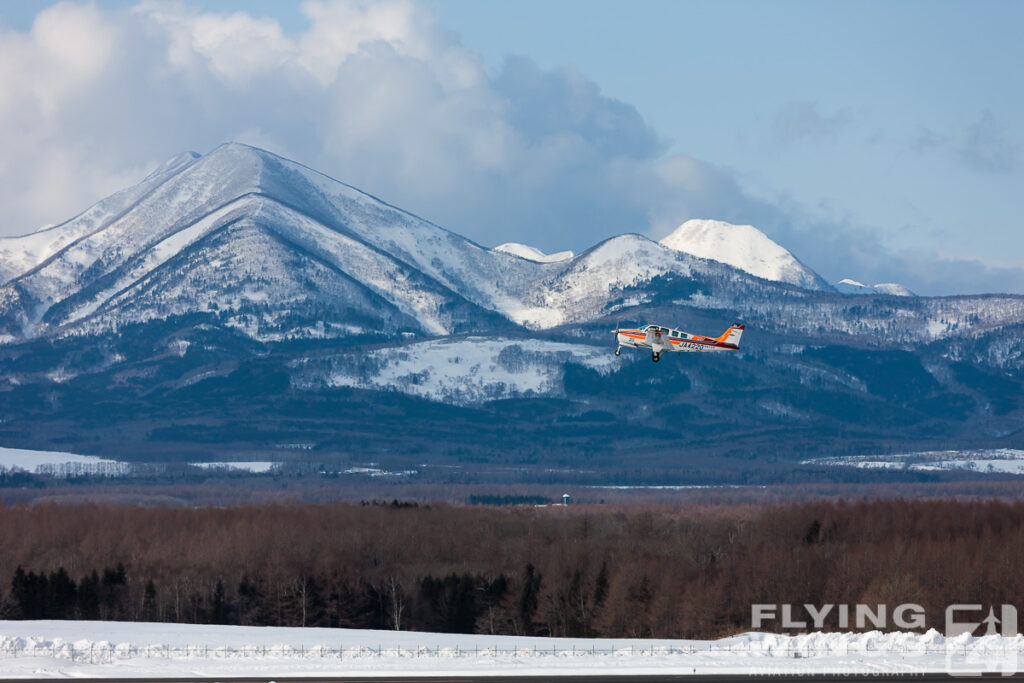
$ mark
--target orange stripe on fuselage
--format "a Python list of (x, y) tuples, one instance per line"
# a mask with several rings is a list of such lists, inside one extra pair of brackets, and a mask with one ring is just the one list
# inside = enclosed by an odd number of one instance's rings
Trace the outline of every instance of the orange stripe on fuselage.
[[(667, 338), (670, 343), (677, 346), (683, 344), (694, 344), (725, 349), (738, 350), (738, 346), (721, 342), (710, 338), (703, 337), (701, 338), (692, 337), (689, 339), (683, 339)], [(637, 330), (618, 330), (618, 334), (634, 339), (641, 340), (646, 340), (646, 335)]]

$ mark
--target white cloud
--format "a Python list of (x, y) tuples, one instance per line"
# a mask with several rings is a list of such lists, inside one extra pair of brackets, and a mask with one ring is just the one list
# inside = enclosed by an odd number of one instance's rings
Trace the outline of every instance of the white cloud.
[(306, 163), (488, 244), (515, 239), (538, 241), (542, 247), (583, 244), (613, 233), (647, 228), (648, 201), (659, 194), (649, 186), (642, 200), (630, 195), (628, 178), (641, 177), (659, 183), (653, 164), (663, 144), (632, 106), (603, 96), (596, 85), (571, 68), (544, 72), (527, 59), (512, 59), (492, 78), (485, 73), (479, 55), (459, 43), (424, 6), (404, 0), (373, 3), (319, 0), (302, 5), (311, 23), (307, 31), (288, 35), (274, 19), (205, 12), (183, 2), (144, 1), (127, 10), (103, 12), (91, 5), (59, 4), (39, 13), (30, 32), (0, 34), (0, 137), (5, 153), (0, 165), (0, 232), (15, 235), (68, 217), (167, 157), (189, 148), (202, 152), (226, 140), (241, 138)]
[[(748, 196), (730, 171), (683, 155), (663, 157), (667, 144), (632, 105), (605, 96), (596, 84), (571, 67), (544, 71), (527, 58), (510, 58), (495, 74), (485, 71), (480, 55), (460, 43), (426, 7), (411, 0), (311, 0), (303, 4), (309, 29), (288, 34), (275, 19), (203, 11), (185, 2), (146, 0), (128, 9), (103, 12), (90, 4), (62, 3), (39, 12), (30, 30), (0, 34), (0, 234), (19, 234), (66, 219), (106, 195), (135, 182), (158, 163), (184, 150), (207, 151), (228, 139), (252, 143), (306, 164), (489, 246), (509, 241), (530, 243), (546, 251), (581, 250), (610, 235), (633, 230), (659, 237), (690, 217), (709, 217), (758, 225), (826, 276), (840, 253), (851, 277), (883, 263), (902, 266), (907, 262), (880, 259), (875, 249), (859, 249), (851, 231), (801, 219), (801, 211)], [(811, 104), (784, 112), (782, 132), (792, 137), (833, 135), (848, 123), (844, 111), (825, 117)], [(990, 125), (973, 137), (975, 157), (992, 162)]]

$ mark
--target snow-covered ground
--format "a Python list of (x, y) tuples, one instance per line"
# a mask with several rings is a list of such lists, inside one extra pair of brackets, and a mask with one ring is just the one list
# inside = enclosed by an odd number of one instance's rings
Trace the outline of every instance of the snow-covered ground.
[(845, 466), (861, 468), (896, 469), (904, 469), (917, 471), (962, 470), (983, 473), (1024, 474), (1024, 450), (1006, 449), (983, 449), (981, 450), (947, 451), (935, 451), (882, 455), (843, 456), (820, 458), (803, 461), (803, 464), (831, 466)]
[(220, 462), (195, 462), (189, 463), (189, 465), (205, 469), (218, 470), (216, 469), (246, 471), (256, 473), (265, 473), (269, 472), (281, 463), (269, 461), (222, 461)]
[(425, 398), (465, 405), (503, 398), (563, 395), (562, 377), (565, 362), (570, 361), (603, 373), (610, 371), (616, 359), (608, 347), (529, 339), (509, 339), (494, 337), (472, 337), (465, 339), (446, 339), (421, 342), (367, 352), (358, 365), (345, 365), (346, 358), (339, 358), (327, 381), (328, 385), (395, 390)]
[(274, 628), (102, 622), (0, 621), (0, 666), (5, 678), (84, 677), (123, 678), (132, 677), (360, 675), (534, 674), (563, 675), (583, 673), (606, 674), (843, 673), (1016, 671), (1019, 653), (1024, 650), (1024, 636), (945, 637), (933, 630), (923, 634), (907, 633), (813, 634), (794, 636), (750, 633), (716, 641), (659, 640), (557, 639), (313, 628)]
[(32, 473), (60, 475), (65, 474), (73, 475), (86, 474), (111, 474), (120, 473), (129, 465), (113, 460), (105, 459), (94, 456), (86, 456), (61, 452), (39, 451), (4, 447), (0, 446), (0, 469), (13, 470), (21, 470)]

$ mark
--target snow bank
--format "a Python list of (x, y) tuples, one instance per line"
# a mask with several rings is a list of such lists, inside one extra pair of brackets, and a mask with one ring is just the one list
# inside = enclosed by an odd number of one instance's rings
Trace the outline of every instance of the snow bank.
[(454, 674), (485, 673), (490, 675), (603, 673), (608, 674), (844, 673), (1016, 671), (1024, 637), (1005, 638), (998, 636), (945, 638), (934, 630), (924, 633), (815, 633), (793, 636), (752, 632), (716, 641), (666, 640), (557, 639), (314, 628), (271, 628), (110, 622), (0, 621), (0, 667), (7, 678), (259, 675), (263, 676), (338, 675), (373, 672), (379, 675)]

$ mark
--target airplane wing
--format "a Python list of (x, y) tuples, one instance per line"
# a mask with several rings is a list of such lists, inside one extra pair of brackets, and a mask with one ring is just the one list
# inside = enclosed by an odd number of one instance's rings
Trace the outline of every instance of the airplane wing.
[(668, 334), (653, 326), (648, 328), (646, 333), (645, 344), (649, 346), (656, 353), (660, 353), (667, 350), (669, 351), (674, 350)]

